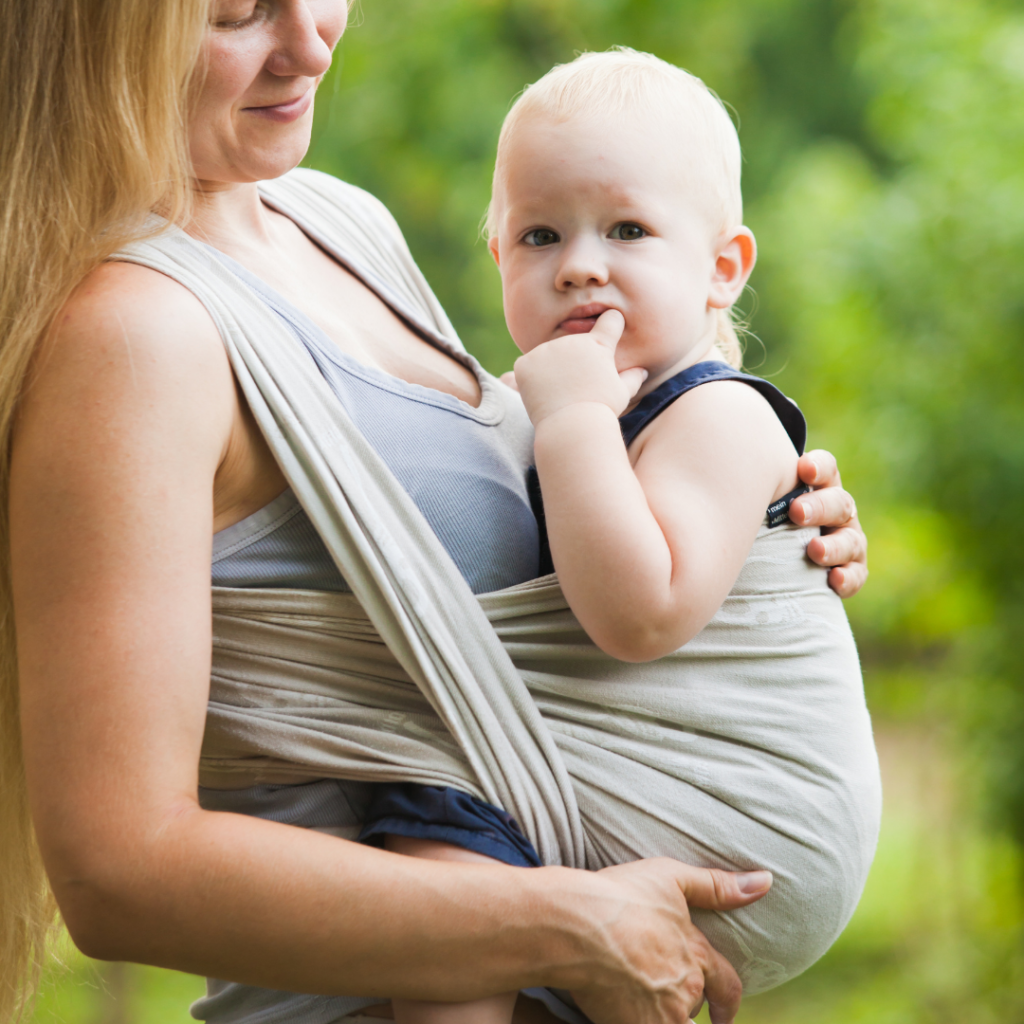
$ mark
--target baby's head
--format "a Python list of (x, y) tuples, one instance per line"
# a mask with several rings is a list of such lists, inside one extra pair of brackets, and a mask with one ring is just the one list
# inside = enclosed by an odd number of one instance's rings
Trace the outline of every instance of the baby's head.
[(623, 49), (604, 53), (589, 53), (556, 68), (524, 91), (509, 113), (500, 136), (487, 228), (492, 252), (501, 269), (507, 325), (523, 352), (561, 334), (587, 332), (604, 309), (619, 309), (627, 323), (616, 355), (619, 366), (645, 366), (652, 387), (677, 367), (706, 358), (725, 358), (738, 367), (740, 351), (730, 312), (753, 266), (756, 252), (752, 234), (742, 226), (741, 159), (737, 133), (722, 104), (699, 79), (648, 54)]

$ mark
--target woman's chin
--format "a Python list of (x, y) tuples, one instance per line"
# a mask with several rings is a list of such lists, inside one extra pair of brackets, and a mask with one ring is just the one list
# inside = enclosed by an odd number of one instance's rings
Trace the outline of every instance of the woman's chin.
[(251, 176), (246, 180), (253, 181), (267, 180), (279, 177), (298, 166), (304, 158), (309, 148), (311, 137), (311, 117), (308, 123), (293, 125), (288, 138), (275, 140), (273, 144), (265, 147), (254, 146), (246, 155), (244, 162), (240, 160), (240, 166)]
[(308, 151), (311, 135), (311, 117), (308, 123), (289, 125), (286, 139), (280, 137), (283, 133), (278, 130), (275, 138), (239, 139), (232, 151), (219, 154), (217, 160), (194, 160), (195, 177), (208, 191), (236, 184), (246, 184), (280, 177), (300, 164)]

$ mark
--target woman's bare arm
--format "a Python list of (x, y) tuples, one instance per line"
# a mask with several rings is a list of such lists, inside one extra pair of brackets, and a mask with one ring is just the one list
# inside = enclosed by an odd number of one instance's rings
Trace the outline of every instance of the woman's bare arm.
[(231, 370), (211, 321), (196, 300), (167, 278), (141, 268), (112, 264), (93, 275), (70, 302), (49, 345), (41, 352), (21, 412), (12, 462), (11, 521), (25, 755), (35, 824), (51, 881), (71, 934), (84, 951), (99, 958), (125, 959), (295, 991), (458, 1000), (542, 983), (577, 989), (595, 1019), (609, 1024), (681, 1022), (705, 985), (721, 1021), (731, 1020), (739, 1001), (737, 977), (688, 922), (686, 898), (715, 909), (744, 905), (764, 894), (768, 881), (756, 874), (743, 894), (735, 877), (658, 860), (594, 874), (557, 868), (468, 867), (399, 856), (297, 828), (198, 808), (196, 793), (211, 657), (210, 560), (215, 481), (229, 454), (239, 419)]

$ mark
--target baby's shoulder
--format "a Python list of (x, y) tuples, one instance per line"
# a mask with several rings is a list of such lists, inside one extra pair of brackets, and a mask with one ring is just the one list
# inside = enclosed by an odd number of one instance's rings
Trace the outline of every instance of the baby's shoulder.
[(722, 379), (700, 385), (677, 398), (643, 430), (629, 450), (631, 462), (645, 490), (654, 487), (685, 491), (695, 488), (719, 501), (735, 502), (760, 516), (769, 504), (794, 487), (798, 452), (791, 436), (767, 398), (742, 380)]
[(674, 400), (641, 431), (631, 447), (649, 454), (663, 450), (667, 453), (681, 445), (692, 452), (695, 447), (703, 449), (710, 455), (737, 448), (747, 451), (776, 452), (790, 456), (798, 454), (791, 435), (768, 399), (755, 387), (740, 379), (720, 379), (706, 382), (687, 391)]

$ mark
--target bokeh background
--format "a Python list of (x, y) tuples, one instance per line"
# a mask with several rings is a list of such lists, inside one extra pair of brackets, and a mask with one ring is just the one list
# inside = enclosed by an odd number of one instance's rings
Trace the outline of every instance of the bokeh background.
[[(479, 234), (498, 129), (511, 99), (525, 84), (582, 50), (622, 44), (653, 52), (702, 76), (732, 108), (743, 144), (747, 221), (759, 238), (761, 255), (745, 305), (752, 325), (746, 364), (800, 401), (810, 420), (811, 444), (835, 451), (872, 541), (871, 581), (848, 606), (860, 647), (883, 767), (886, 807), (877, 859), (860, 908), (834, 949), (800, 979), (746, 1003), (739, 1019), (749, 1024), (1024, 1023), (1024, 462), (1024, 4), (1010, 0), (362, 0), (320, 95), (310, 164), (368, 188), (390, 207), (467, 345), (495, 373), (509, 368), (515, 353), (502, 321), (499, 281)], [(188, 1020), (186, 1005), (202, 988), (198, 979), (148, 968), (91, 963), (69, 948), (51, 970), (34, 1021), (73, 1024), (158, 1024)]]

